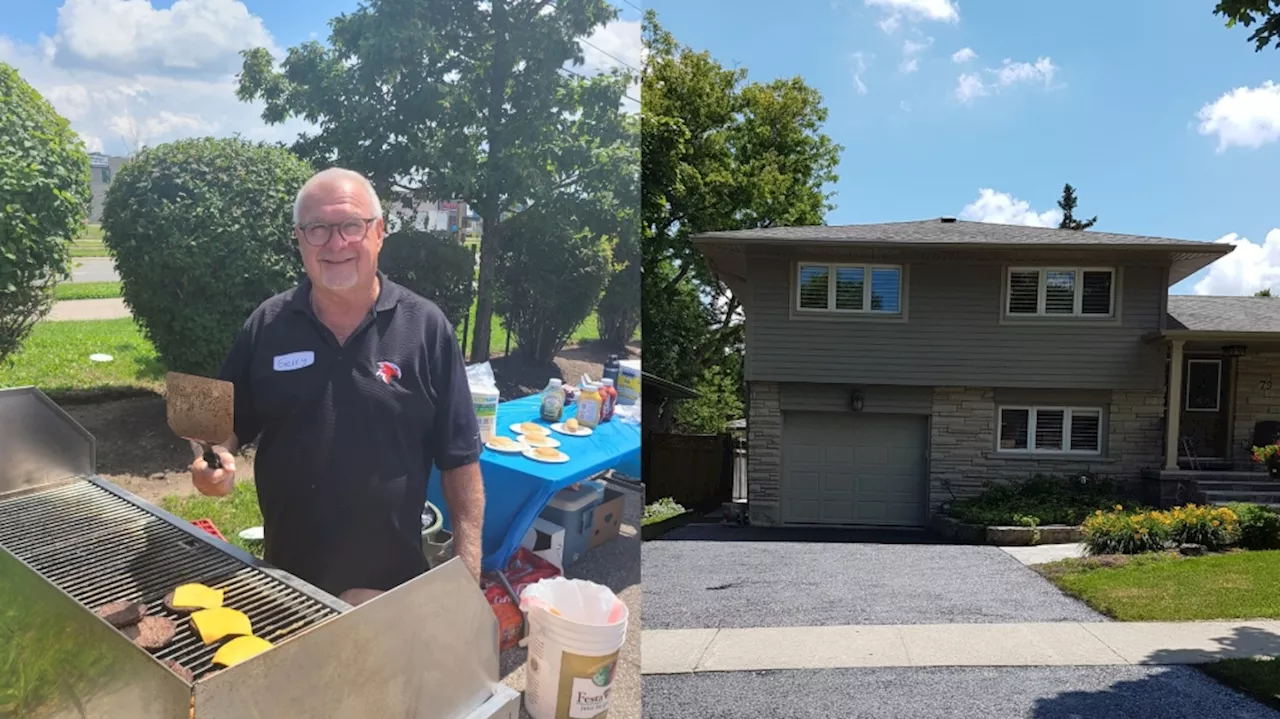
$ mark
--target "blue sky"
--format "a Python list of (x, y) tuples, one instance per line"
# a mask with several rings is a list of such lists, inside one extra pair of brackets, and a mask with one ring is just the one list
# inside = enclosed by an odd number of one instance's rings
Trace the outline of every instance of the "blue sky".
[[(954, 215), (991, 221), (1056, 224), (1056, 202), (1066, 181), (1077, 187), (1083, 217), (1099, 216), (1095, 230), (1242, 243), (1227, 260), (1177, 286), (1174, 291), (1243, 295), (1266, 285), (1280, 290), (1280, 196), (1274, 177), (1280, 163), (1280, 85), (1280, 49), (1255, 53), (1244, 29), (1227, 30), (1208, 2), (1078, 0), (1072, 3), (923, 0), (808, 0), (782, 4), (764, 0), (652, 0), (645, 4), (682, 43), (711, 52), (721, 63), (746, 67), (752, 80), (800, 76), (823, 93), (830, 115), (826, 130), (844, 149), (830, 224), (896, 221)], [(953, 55), (967, 49), (976, 55), (967, 61)]]

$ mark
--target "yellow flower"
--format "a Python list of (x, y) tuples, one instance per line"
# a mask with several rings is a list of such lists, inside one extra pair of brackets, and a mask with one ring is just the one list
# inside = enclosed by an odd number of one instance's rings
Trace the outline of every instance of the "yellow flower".
[(1118, 504), (1116, 505), (1115, 506), (1115, 510), (1118, 511), (1123, 511), (1123, 506), (1119, 504)]

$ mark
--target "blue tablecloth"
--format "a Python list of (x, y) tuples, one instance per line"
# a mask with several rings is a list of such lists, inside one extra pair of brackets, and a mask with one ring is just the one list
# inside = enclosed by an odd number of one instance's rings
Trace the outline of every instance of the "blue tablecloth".
[[(640, 449), (640, 425), (621, 422), (616, 418), (597, 427), (590, 437), (578, 438), (552, 432), (551, 436), (560, 441), (562, 450), (571, 460), (562, 464), (541, 463), (519, 455), (504, 454), (485, 449), (480, 460), (486, 495), (486, 502), (482, 544), (483, 551), (482, 570), (487, 571), (504, 568), (526, 533), (553, 496), (561, 489), (610, 469), (639, 477)], [(546, 425), (538, 419), (541, 399), (539, 394), (499, 404), (497, 432), (499, 436), (518, 437), (510, 428), (515, 422), (534, 421)], [(438, 471), (433, 470), (427, 498), (443, 513), (444, 528), (451, 531), (451, 522), (444, 498)], [(564, 419), (575, 416), (577, 404), (565, 408)]]

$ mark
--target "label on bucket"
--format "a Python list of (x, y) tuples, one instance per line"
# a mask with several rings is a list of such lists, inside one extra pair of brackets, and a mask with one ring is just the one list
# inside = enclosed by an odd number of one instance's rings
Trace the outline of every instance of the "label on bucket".
[(617, 652), (606, 656), (586, 657), (563, 651), (560, 667), (559, 695), (557, 703), (557, 719), (602, 719), (607, 716), (617, 657)]

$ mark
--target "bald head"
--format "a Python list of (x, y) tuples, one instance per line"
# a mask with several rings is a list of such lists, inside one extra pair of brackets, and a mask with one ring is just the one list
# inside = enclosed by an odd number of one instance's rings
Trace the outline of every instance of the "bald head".
[(335, 192), (341, 193), (345, 190), (356, 194), (369, 204), (364, 209), (369, 217), (381, 216), (382, 212), (381, 204), (374, 188), (367, 178), (356, 172), (347, 169), (334, 167), (324, 170), (314, 175), (305, 183), (296, 196), (293, 213), (293, 222), (296, 226), (304, 219), (302, 215), (308, 201), (315, 196), (328, 196)]

